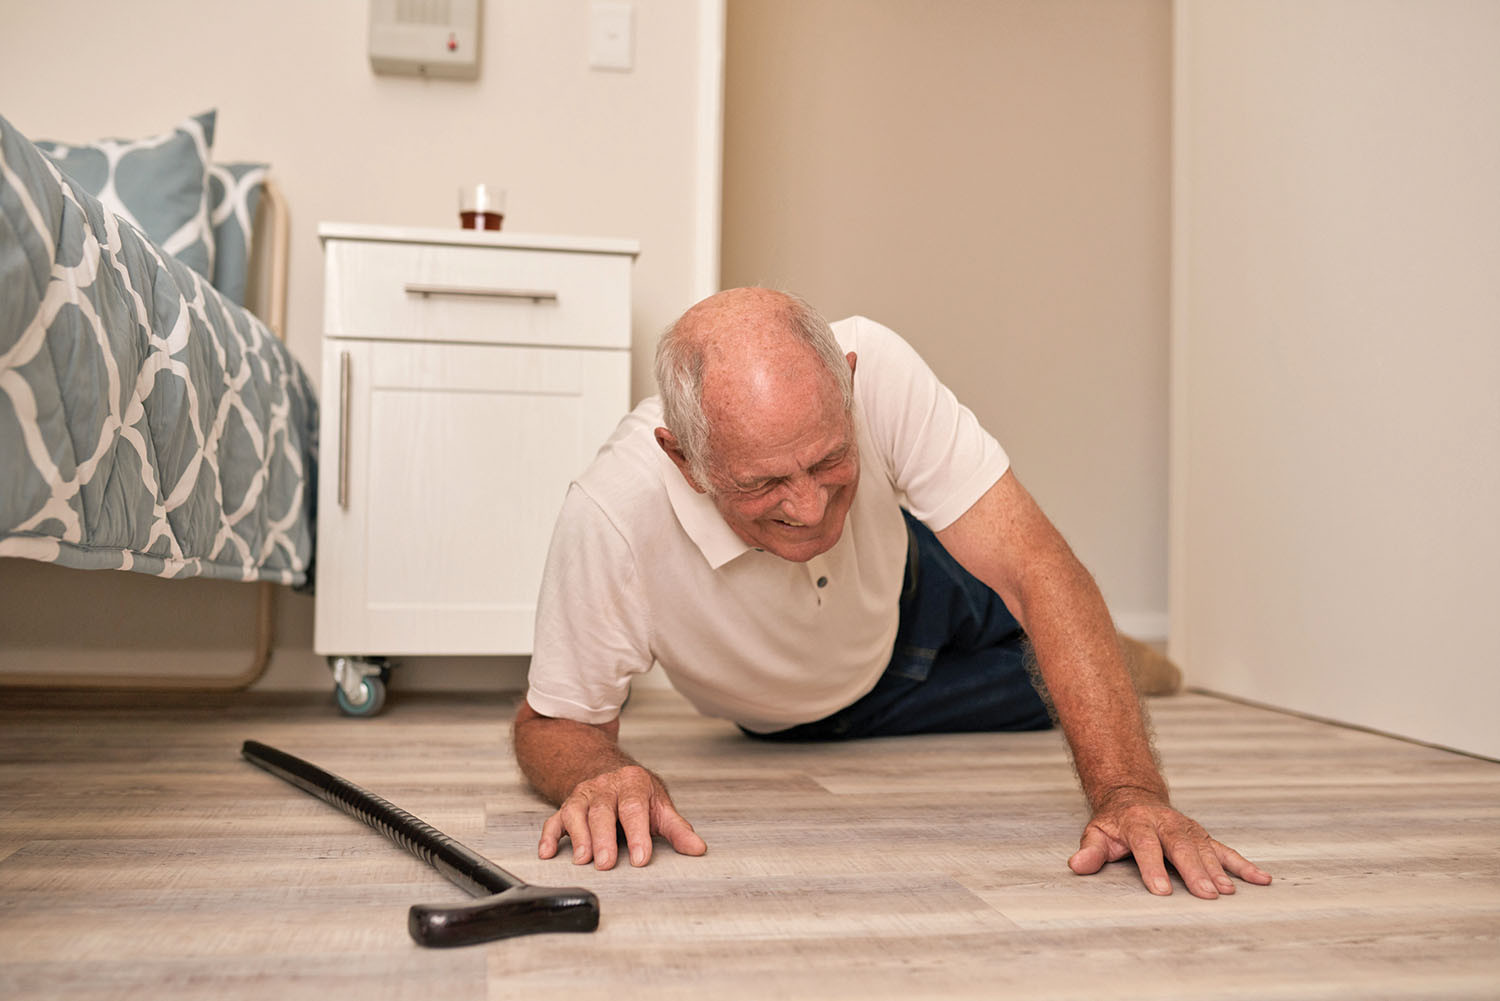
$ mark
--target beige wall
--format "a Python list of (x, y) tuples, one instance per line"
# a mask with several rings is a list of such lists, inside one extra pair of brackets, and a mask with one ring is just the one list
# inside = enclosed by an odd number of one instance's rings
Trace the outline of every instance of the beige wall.
[(1178, 5), (1175, 216), (1172, 651), (1186, 661), (1194, 680), (1227, 693), (1500, 758), (1500, 634), (1494, 626), (1500, 588), (1500, 184), (1500, 5), (1488, 0), (1189, 0)]
[[(458, 184), (490, 178), (508, 187), (507, 230), (631, 237), (643, 245), (635, 273), (635, 396), (650, 392), (649, 358), (657, 332), (701, 292), (702, 260), (717, 255), (714, 220), (703, 220), (699, 189), (704, 117), (699, 104), (700, 16), (715, 17), (715, 0), (643, 0), (635, 4), (635, 70), (629, 74), (588, 69), (588, 0), (489, 0), (484, 5), (482, 73), (477, 83), (373, 75), (366, 54), (368, 4), (362, 0), (265, 0), (255, 3), (196, 0), (5, 2), (0, 17), (0, 112), (33, 138), (77, 139), (155, 133), (205, 108), (219, 109), (217, 157), (268, 160), (289, 202), (292, 220), (289, 343), (317, 379), (323, 279), (316, 224), (328, 220), (439, 226), (453, 224)], [(0, 560), (0, 590), (11, 610), (0, 622), (0, 671), (76, 660), (98, 647), (92, 667), (145, 659), (159, 670), (197, 670), (217, 659), (212, 649), (246, 644), (254, 605), (246, 587), (173, 589), (169, 619), (150, 628), (120, 622), (111, 592), (89, 606), (110, 639), (70, 638), (65, 619), (56, 644), (43, 633), (51, 613), (26, 617), (11, 596), (25, 593), (29, 609), (58, 610), (105, 585), (69, 583), (53, 568)], [(311, 601), (303, 596), (284, 595), (281, 646), (272, 670), (276, 683), (326, 683), (326, 672), (311, 654)], [(163, 594), (147, 580), (125, 603)], [(223, 616), (246, 623), (243, 635), (224, 635)], [(192, 633), (191, 623), (206, 619), (215, 623)], [(476, 667), (487, 679), (495, 665)]]
[(1095, 574), (1121, 626), (1143, 635), (1165, 636), (1166, 591), (1170, 20), (1167, 0), (729, 0), (726, 56), (723, 284), (762, 284), (798, 290), (831, 319), (860, 312), (900, 330), (1007, 447), (1015, 468)]

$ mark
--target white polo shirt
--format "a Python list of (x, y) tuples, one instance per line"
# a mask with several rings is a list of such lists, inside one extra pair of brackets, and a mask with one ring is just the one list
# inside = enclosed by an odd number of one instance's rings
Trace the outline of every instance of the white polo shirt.
[(873, 688), (893, 653), (908, 542), (901, 507), (937, 531), (951, 525), (1009, 468), (1005, 452), (897, 333), (858, 316), (831, 325), (844, 351), (856, 351), (855, 412), (861, 467), (859, 484), (839, 544), (804, 564), (791, 562), (748, 546), (727, 526), (708, 497), (693, 490), (655, 441), (654, 430), (663, 424), (659, 397), (648, 398), (626, 416), (585, 473), (571, 485), (554, 531), (539, 598), (527, 701), (540, 714), (599, 724), (617, 717), (633, 677), (660, 662), (670, 681), (699, 711), (764, 733), (824, 717), (854, 702)]

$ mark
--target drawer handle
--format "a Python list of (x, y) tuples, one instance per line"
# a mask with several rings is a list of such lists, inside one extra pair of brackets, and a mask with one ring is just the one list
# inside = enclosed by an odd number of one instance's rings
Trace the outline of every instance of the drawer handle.
[(338, 457), (337, 498), (340, 509), (347, 510), (348, 504), (351, 390), (351, 362), (350, 355), (347, 351), (340, 354), (340, 374), (339, 397), (340, 417), (338, 441)]
[(439, 295), (495, 298), (508, 299), (525, 299), (537, 302), (558, 300), (558, 293), (554, 291), (523, 289), (501, 289), (466, 286), (454, 286), (416, 283), (406, 283), (405, 288), (406, 293), (424, 296)]

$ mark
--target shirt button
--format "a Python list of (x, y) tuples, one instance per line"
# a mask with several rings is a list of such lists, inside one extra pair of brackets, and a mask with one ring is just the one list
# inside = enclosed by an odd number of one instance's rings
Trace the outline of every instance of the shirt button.
[(826, 576), (822, 576), (817, 579), (816, 586), (822, 588), (826, 586), (828, 582), (828, 578)]

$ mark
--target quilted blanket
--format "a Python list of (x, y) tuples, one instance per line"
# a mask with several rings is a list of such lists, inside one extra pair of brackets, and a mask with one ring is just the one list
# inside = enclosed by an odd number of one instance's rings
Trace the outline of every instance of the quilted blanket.
[(7, 122), (0, 117), (0, 556), (21, 556), (81, 568), (128, 569), (166, 577), (202, 576), (306, 585), (313, 549), (317, 417), (315, 398), (305, 373), (270, 330), (73, 183)]

